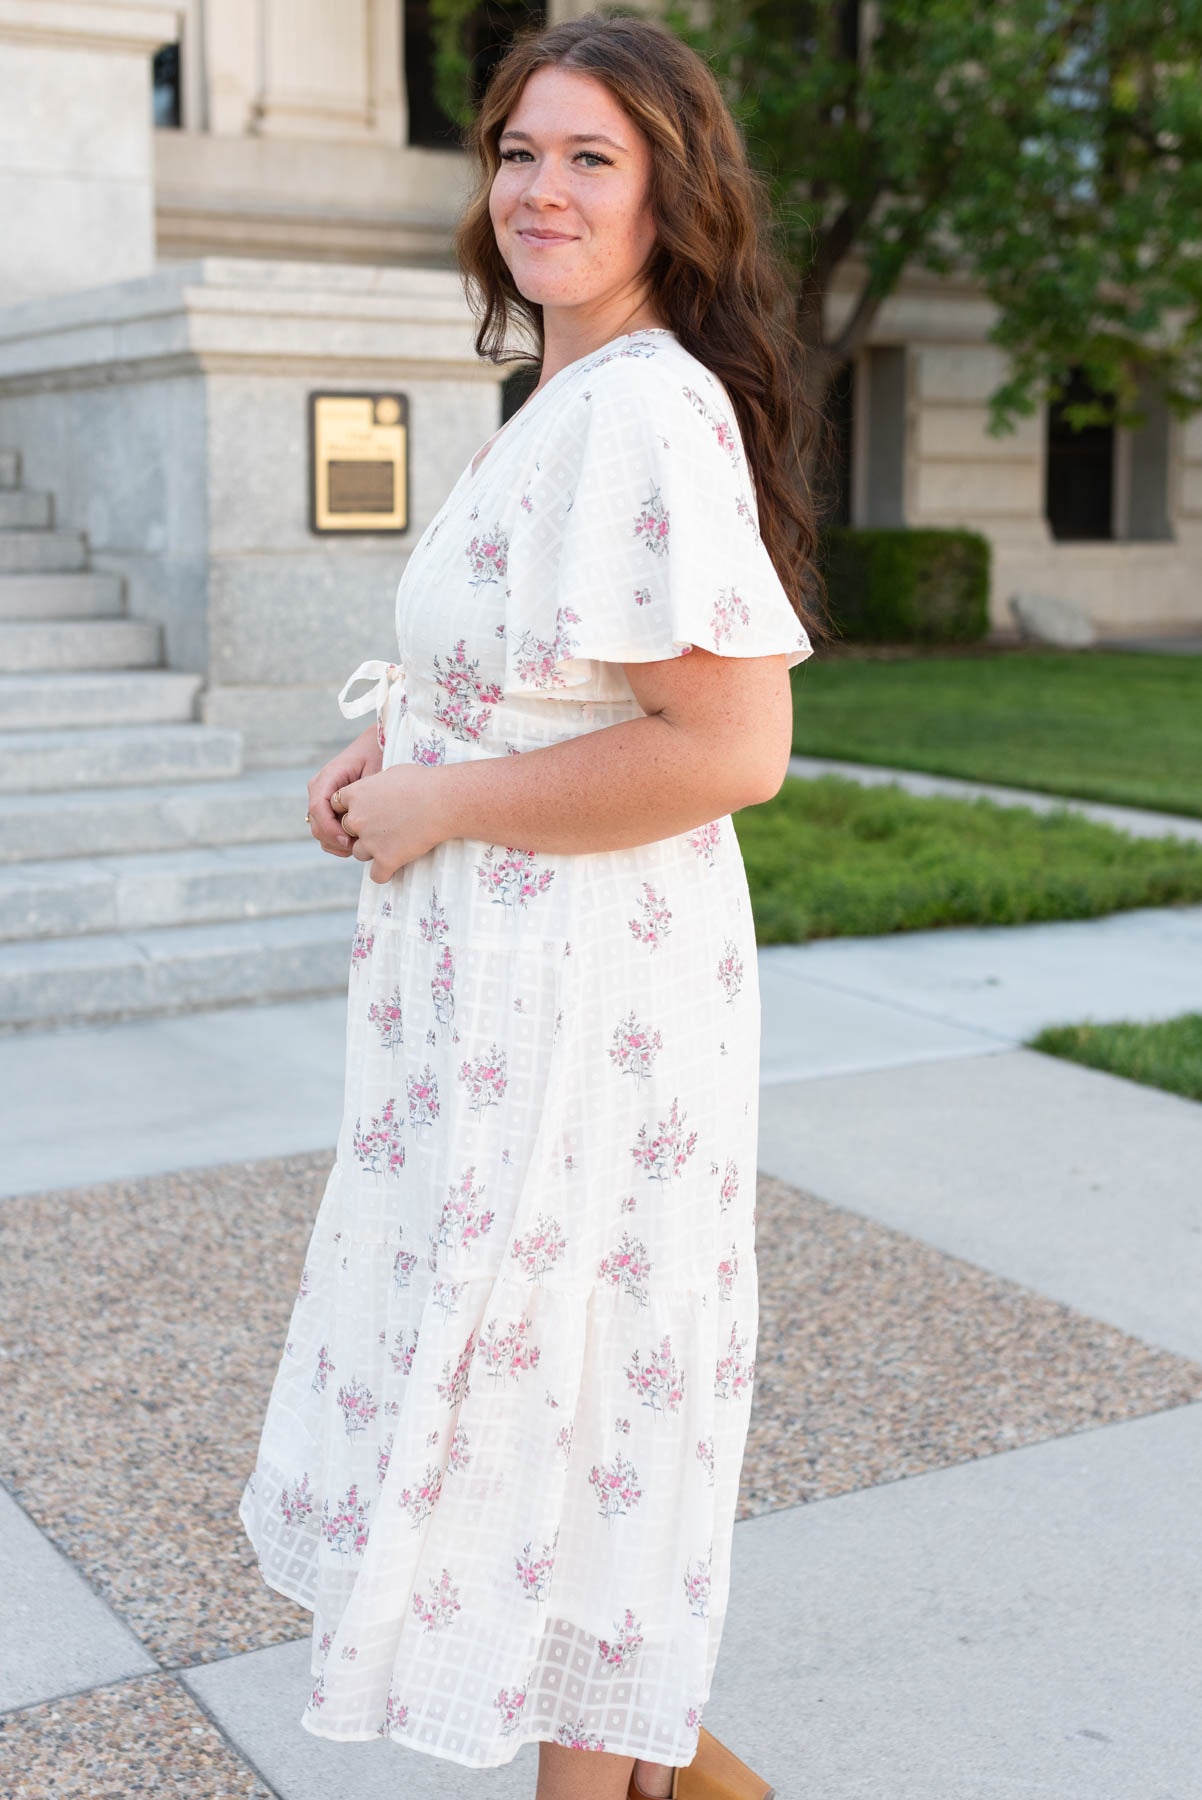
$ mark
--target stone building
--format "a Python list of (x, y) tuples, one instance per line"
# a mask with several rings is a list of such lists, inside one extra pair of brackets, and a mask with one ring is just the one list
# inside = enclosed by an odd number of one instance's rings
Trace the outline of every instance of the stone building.
[[(465, 463), (509, 409), (500, 371), (479, 361), (450, 243), (469, 175), (455, 132), (433, 99), (429, 0), (3, 0), (0, 22), (0, 768), (10, 816), (0, 888), (0, 1024), (91, 1017), (336, 989), (344, 979), (347, 910), (361, 866), (314, 855), (303, 820), (308, 775), (348, 731), (334, 701), (340, 681), (362, 658), (392, 652), (394, 593), (407, 553)], [(987, 533), (994, 549), (993, 619), (1007, 629), (1010, 594), (1024, 588), (1079, 602), (1104, 633), (1202, 628), (1202, 418), (1180, 426), (1151, 393), (1144, 430), (1068, 440), (1053, 418), (1031, 418), (1007, 439), (986, 435), (986, 400), (1003, 371), (985, 337), (991, 309), (968, 287), (915, 278), (887, 303), (845, 386), (843, 517), (856, 524), (967, 525)], [(312, 530), (308, 406), (312, 394), (402, 394), (408, 426), (405, 529), (324, 534)], [(831, 294), (832, 325), (853, 297), (850, 284)], [(555, 0), (551, 18), (589, 9), (577, 0)], [(477, 72), (484, 75), (497, 44), (481, 38)]]

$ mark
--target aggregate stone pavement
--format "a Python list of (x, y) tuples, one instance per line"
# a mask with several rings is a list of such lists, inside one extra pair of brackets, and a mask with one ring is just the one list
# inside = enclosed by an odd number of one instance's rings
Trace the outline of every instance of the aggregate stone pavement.
[[(1202, 1472), (1202, 1364), (762, 1172), (756, 1189), (761, 1311), (754, 1408), (742, 1478), (731, 1624), (709, 1719), (775, 1779), (782, 1800), (814, 1791), (786, 1770), (822, 1767), (824, 1795), (988, 1792), (949, 1775), (946, 1748), (907, 1717), (896, 1786), (885, 1781), (885, 1735), (878, 1726), (872, 1760), (857, 1762), (831, 1724), (868, 1680), (892, 1707), (909, 1660), (903, 1593), (910, 1590), (930, 1655), (947, 1662), (960, 1640), (976, 1644), (964, 1679), (981, 1686), (1056, 1655), (1056, 1636), (1069, 1628), (1107, 1676), (1082, 1731), (1147, 1725), (1126, 1717), (1134, 1687), (1150, 1701), (1146, 1668), (1135, 1683), (1114, 1569), (1127, 1570), (1150, 1646), (1157, 1603), (1181, 1661), (1162, 1671), (1175, 1696), (1190, 1690), (1188, 1596), (1202, 1599), (1202, 1556), (1171, 1438), (1151, 1439), (1158, 1479), (1137, 1442), (1124, 1454), (1121, 1435), (1156, 1421), (1193, 1421), (1191, 1476)], [(307, 1614), (263, 1585), (235, 1516), (306, 1236), (330, 1157), (310, 1154), (12, 1199), (4, 1206), (0, 1293), (9, 1384), (2, 1477), (26, 1538), (6, 1532), (0, 1556), (6, 1594), (24, 1567), (29, 1591), (0, 1680), (2, 1791), (20, 1796), (119, 1796), (150, 1789), (165, 1766), (179, 1795), (357, 1796), (464, 1792), (465, 1773), (391, 1745), (398, 1765), (311, 1741), (297, 1723), (308, 1689)], [(1038, 1594), (1000, 1579), (995, 1532), (1016, 1536), (1016, 1506), (1038, 1536), (1049, 1465), (1020, 1456), (1053, 1448), (1062, 1506), (1038, 1570)], [(530, 1756), (506, 1771), (471, 1772), (474, 1792), (531, 1793)], [(1101, 1759), (1093, 1737), (1056, 1748), (1062, 1779), (1093, 1769)], [(876, 1565), (873, 1583), (845, 1547), (849, 1506)], [(1047, 1745), (1023, 1738), (993, 1748), (1037, 1768)], [(1121, 1494), (1131, 1457), (1145, 1457), (1142, 1507)], [(1101, 1515), (1105, 1556), (1091, 1588), (1088, 1559)], [(885, 1667), (876, 1634), (886, 1619), (899, 1666)], [(949, 1535), (942, 1565), (932, 1535), (941, 1513)], [(1117, 1448), (1094, 1464), (1100, 1434), (1120, 1434)], [(1125, 1794), (1100, 1780), (1062, 1793)], [(828, 1560), (840, 1544), (844, 1607)], [(56, 1567), (33, 1569), (32, 1547)], [(1074, 1452), (1089, 1479), (1074, 1484)], [(1148, 1564), (1135, 1584), (1129, 1559)]]
[[(756, 1219), (762, 1308), (753, 1412), (740, 1496), (730, 1614), (706, 1722), (775, 1783), (779, 1800), (968, 1800), (1023, 1794), (1066, 1800), (1202, 1800), (1202, 1526), (1202, 1333), (1197, 1316), (1202, 1107), (1019, 1049), (1051, 948), (1040, 940), (1024, 969), (1019, 933), (1051, 930), (1102, 1017), (1133, 981), (1125, 954), (1163, 968), (1198, 909), (1176, 909), (1160, 921), (1145, 915), (1124, 936), (1074, 926), (1023, 928), (986, 946), (1007, 996), (980, 979), (982, 947), (913, 942), (903, 958), (871, 941), (760, 954), (766, 1030)], [(309, 1076), (289, 1149), (287, 1105), (277, 1098), (267, 1148), (251, 1155), (245, 1113), (231, 1145), (216, 1117), (206, 1162), (195, 1128), (211, 1101), (195, 1051), (206, 1030), (225, 1084), (236, 1078), (239, 1009), (226, 1009), (220, 1031), (198, 1024), (176, 1089), (169, 1058), (157, 1071), (188, 1144), (173, 1166), (170, 1133), (119, 1162), (145, 1093), (111, 1119), (97, 1180), (52, 1182), (62, 1125), (60, 1086), (19, 1129), (52, 1177), (0, 1200), (0, 1361), (4, 1375), (0, 1512), (0, 1792), (17, 1800), (102, 1800), (150, 1791), (203, 1800), (533, 1794), (532, 1756), (495, 1771), (466, 1771), (394, 1745), (330, 1746), (299, 1729), (308, 1686), (307, 1614), (263, 1585), (235, 1515), (331, 1150), (314, 1126), (320, 1039), (302, 1034), (294, 1053)], [(154, 1024), (106, 1036), (114, 1054), (154, 1061)], [(287, 1050), (295, 1012), (255, 1021)], [(939, 992), (922, 991), (922, 968), (951, 970)], [(331, 1035), (328, 1101), (337, 1105), (337, 1038)], [(85, 1108), (87, 1058), (72, 1064)], [(52, 1047), (25, 1038), (31, 1066)]]

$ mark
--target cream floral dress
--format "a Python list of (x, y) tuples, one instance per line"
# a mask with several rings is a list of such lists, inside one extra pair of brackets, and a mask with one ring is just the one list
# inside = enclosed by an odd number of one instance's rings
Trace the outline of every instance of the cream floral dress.
[[(378, 884), (365, 866), (349, 971), (345, 1103), (335, 1162), (314, 1223), (258, 1450), (238, 1511), (268, 1584), (313, 1611), (312, 1692), (299, 1722), (318, 1737), (385, 1738), (473, 1768), (504, 1764), (533, 1739), (682, 1765), (693, 1758), (727, 1608), (732, 1531), (752, 1395), (758, 1315), (754, 1234), (760, 1016), (755, 937), (743, 862), (730, 816), (627, 850), (564, 854), (454, 837)], [(812, 653), (760, 537), (752, 483), (728, 391), (667, 329), (630, 332), (560, 370), (503, 428), (476, 471), (470, 463), (411, 553), (397, 592), (398, 661), (363, 663), (339, 696), (347, 717), (376, 706), (385, 766), (513, 756), (643, 715), (621, 666), (704, 649), (733, 657)]]

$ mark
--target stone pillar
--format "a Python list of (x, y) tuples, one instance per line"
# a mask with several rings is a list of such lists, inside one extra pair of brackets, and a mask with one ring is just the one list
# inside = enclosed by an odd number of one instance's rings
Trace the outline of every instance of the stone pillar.
[(308, 0), (298, 16), (297, 0), (205, 0), (207, 128), (216, 135), (303, 139), (310, 143), (332, 142), (400, 146), (404, 141), (400, 0)]
[(0, 215), (3, 222), (3, 254), (0, 258), (0, 305), (141, 275), (152, 269), (155, 259), (151, 58), (155, 49), (177, 37), (176, 9), (134, 0), (5, 0), (0, 7)]
[[(296, 764), (347, 740), (347, 724), (335, 704), (339, 686), (361, 660), (395, 658), (394, 596), (409, 553), (473, 454), (498, 429), (504, 372), (475, 355), (473, 321), (456, 271), (207, 258), (161, 266), (153, 275), (98, 291), (0, 309), (0, 445), (20, 451), (25, 486), (54, 493), (56, 522), (86, 532), (90, 568), (124, 577), (128, 615), (161, 624), (167, 666), (204, 675), (199, 717), (243, 732), (246, 767)], [(309, 531), (308, 394), (396, 389), (409, 400), (409, 526), (400, 534), (321, 536)]]

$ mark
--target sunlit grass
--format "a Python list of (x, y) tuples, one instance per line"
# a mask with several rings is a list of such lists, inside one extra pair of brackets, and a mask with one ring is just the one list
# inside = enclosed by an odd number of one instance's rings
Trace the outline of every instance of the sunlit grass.
[(1043, 1030), (1029, 1042), (1029, 1047), (1198, 1101), (1202, 1099), (1202, 1013), (1193, 1012), (1155, 1023), (1118, 1022), (1055, 1026)]
[(760, 943), (794, 942), (841, 935), (886, 933), (935, 927), (1085, 918), (1137, 907), (1202, 901), (1202, 845), (1171, 838), (1138, 839), (1059, 808), (1046, 813), (989, 802), (913, 796), (891, 784), (867, 788), (847, 778), (828, 776), (813, 780), (789, 778), (773, 800), (735, 815)]
[(794, 669), (794, 752), (920, 770), (1202, 817), (1202, 657), (1042, 650), (875, 656), (817, 655)]

